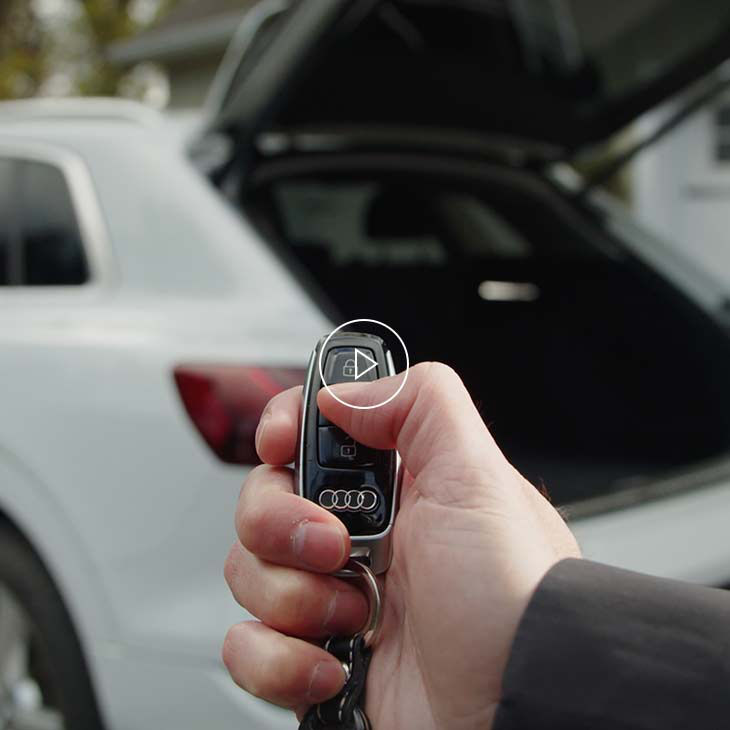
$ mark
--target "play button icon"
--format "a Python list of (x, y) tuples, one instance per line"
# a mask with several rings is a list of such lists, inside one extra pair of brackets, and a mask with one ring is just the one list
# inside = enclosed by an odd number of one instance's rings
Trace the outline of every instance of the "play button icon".
[[(347, 321), (331, 331), (318, 346), (319, 354), (317, 362), (321, 384), (333, 398), (343, 405), (356, 409), (365, 410), (377, 408), (390, 402), (401, 392), (407, 380), (410, 364), (407, 348), (399, 334), (389, 325), (374, 319), (361, 318)], [(350, 403), (331, 390), (330, 386), (356, 381), (363, 382), (372, 382), (389, 375), (397, 375), (391, 353), (393, 344), (402, 348), (404, 357), (404, 368), (399, 379), (391, 378), (392, 392), (387, 393), (382, 401), (365, 405)], [(379, 339), (381, 345), (390, 341), (389, 348), (381, 355), (375, 355)], [(343, 330), (336, 345), (327, 347), (333, 337)], [(373, 338), (373, 349), (369, 348), (363, 339), (369, 337)], [(319, 421), (322, 426), (332, 426), (327, 422)], [(353, 334), (352, 340), (346, 337), (351, 330)], [(373, 330), (382, 329), (376, 334)]]
[(355, 358), (354, 379), (358, 380), (376, 367), (377, 367), (377, 363), (374, 359), (358, 348), (355, 348)]

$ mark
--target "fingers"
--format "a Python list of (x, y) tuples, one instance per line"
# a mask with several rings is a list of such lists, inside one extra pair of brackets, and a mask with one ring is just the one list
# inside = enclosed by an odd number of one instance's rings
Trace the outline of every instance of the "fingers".
[(229, 553), (225, 568), (225, 577), (236, 600), (252, 614), (270, 627), (290, 635), (313, 638), (321, 638), (334, 635), (350, 635), (356, 633), (367, 620), (368, 607), (364, 594), (355, 587), (333, 577), (303, 571), (264, 562), (236, 543)]
[[(435, 461), (487, 470), (496, 463), (503, 464), (504, 458), (494, 442), (463, 384), (452, 368), (438, 363), (422, 363), (411, 368), (404, 389), (389, 403), (373, 409), (356, 409), (340, 403), (325, 388), (318, 393), (318, 403), (323, 415), (341, 427), (355, 439), (369, 446), (382, 449), (397, 448), (408, 471), (415, 477)], [(391, 395), (401, 382), (401, 374), (369, 383), (350, 383), (330, 386), (339, 398), (353, 405), (366, 406), (382, 402)]]
[(256, 622), (245, 622), (230, 628), (223, 645), (222, 658), (234, 681), (245, 690), (272, 703), (289, 708), (296, 708), (321, 702), (337, 694), (344, 684), (345, 678), (343, 669), (337, 659), (322, 649), (303, 640), (282, 635), (273, 629)]
[(342, 568), (350, 554), (350, 538), (346, 528), (341, 521), (318, 505), (293, 494), (293, 475), (290, 469), (262, 465), (252, 471), (245, 482), (236, 511), (236, 530), (242, 545), (259, 558), (277, 564), (325, 573), (330, 573)]
[[(415, 478), (429, 464), (438, 459), (444, 464), (455, 463), (489, 469), (504, 463), (504, 458), (491, 437), (462, 382), (452, 369), (440, 363), (422, 363), (411, 368), (404, 388), (391, 402), (373, 409), (356, 409), (339, 402), (324, 388), (318, 394), (318, 404), (324, 415), (359, 441), (375, 448), (398, 448), (408, 469)], [(257, 451), (264, 462), (275, 465), (287, 464), (294, 460), (298, 437), (298, 422), (301, 406), (302, 388), (297, 387), (278, 394), (267, 405), (256, 433)], [(330, 386), (339, 397), (353, 405), (366, 406), (381, 402), (390, 396), (401, 382), (402, 374), (370, 383), (349, 383)]]
[(297, 440), (299, 413), (301, 408), (302, 394), (302, 386), (297, 386), (276, 395), (269, 402), (263, 412), (256, 431), (255, 442), (257, 453), (263, 462), (274, 465), (285, 465), (294, 461)]

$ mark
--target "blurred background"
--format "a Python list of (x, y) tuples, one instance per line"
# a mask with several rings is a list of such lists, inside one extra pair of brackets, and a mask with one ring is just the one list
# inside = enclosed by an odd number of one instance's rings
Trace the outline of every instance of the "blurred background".
[[(213, 0), (204, 4), (183, 0), (88, 1), (83, 0), (7, 0), (0, 10), (0, 99), (52, 98), (81, 96), (113, 96), (136, 100), (177, 118), (194, 119), (199, 117), (227, 49), (248, 10), (257, 4), (255, 0)], [(666, 140), (657, 142), (635, 163), (604, 182), (624, 199), (641, 219), (676, 243), (692, 231), (699, 233), (693, 245), (698, 262), (710, 268), (724, 267), (721, 217), (707, 213), (707, 202), (727, 195), (730, 122), (729, 93), (721, 94)], [(649, 130), (671, 115), (681, 103), (674, 99), (635, 121), (635, 130)], [(621, 144), (621, 138), (610, 141), (609, 152), (594, 149), (579, 167), (584, 172), (595, 168)], [(592, 6), (586, 16), (596, 29), (603, 24)], [(564, 44), (570, 44), (568, 36), (561, 37)], [(570, 2), (555, 5), (571, 8)], [(622, 133), (631, 138), (631, 129)]]
[(347, 319), (381, 319), (401, 333), (413, 362), (437, 358), (457, 369), (507, 457), (564, 509), (587, 557), (645, 572), (724, 587), (730, 585), (730, 154), (730, 6), (723, 0), (210, 0), (5, 0), (0, 5), (0, 726), (19, 729), (294, 728), (293, 716), (242, 693), (229, 680), (218, 655), (227, 627), (248, 617), (229, 595), (222, 576), (240, 484), (257, 460), (253, 439), (260, 413), (271, 395), (303, 381), (309, 355), (317, 339)]

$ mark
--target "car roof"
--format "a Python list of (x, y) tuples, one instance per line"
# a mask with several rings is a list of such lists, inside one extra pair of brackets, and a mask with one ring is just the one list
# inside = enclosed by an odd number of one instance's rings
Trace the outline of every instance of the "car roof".
[(22, 121), (74, 121), (127, 122), (154, 129), (164, 122), (163, 114), (138, 102), (124, 99), (100, 97), (71, 97), (69, 98), (41, 98), (0, 102), (0, 125)]
[(0, 101), (0, 141), (9, 138), (71, 147), (81, 153), (86, 146), (85, 135), (96, 137), (113, 137), (115, 144), (138, 143), (141, 138), (152, 140), (157, 144), (183, 151), (190, 139), (197, 135), (200, 125), (201, 113), (196, 110), (185, 110), (177, 112), (161, 112), (138, 102), (124, 99), (95, 97), (71, 97), (56, 99), (46, 98), (15, 101)]

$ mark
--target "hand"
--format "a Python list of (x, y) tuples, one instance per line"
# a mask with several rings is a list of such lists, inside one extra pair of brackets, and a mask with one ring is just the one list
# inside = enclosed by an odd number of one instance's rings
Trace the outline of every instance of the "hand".
[[(557, 511), (504, 459), (457, 375), (445, 365), (426, 363), (412, 367), (404, 390), (390, 403), (372, 410), (355, 410), (337, 402), (324, 388), (317, 396), (321, 413), (365, 446), (399, 450), (406, 470), (393, 538), (393, 562), (385, 578), (383, 626), (368, 673), (366, 711), (375, 730), (490, 729), (501, 694), (501, 680), (517, 625), (537, 585), (553, 564), (566, 557), (579, 557), (578, 545)], [(364, 597), (354, 585), (327, 575), (343, 566), (349, 556), (349, 537), (341, 521), (320, 507), (293, 494), (293, 473), (282, 466), (294, 460), (302, 389), (294, 389), (276, 396), (268, 405), (257, 431), (257, 449), (265, 464), (252, 471), (243, 488), (235, 519), (240, 541), (230, 550), (225, 576), (237, 601), (262, 622), (245, 622), (231, 628), (224, 643), (223, 658), (234, 680), (249, 692), (302, 713), (308, 705), (328, 699), (340, 690), (345, 678), (339, 663), (314, 642), (333, 633), (351, 634), (363, 625), (368, 611)], [(393, 392), (392, 377), (373, 382), (332, 386), (340, 397), (358, 406), (379, 402)]]

